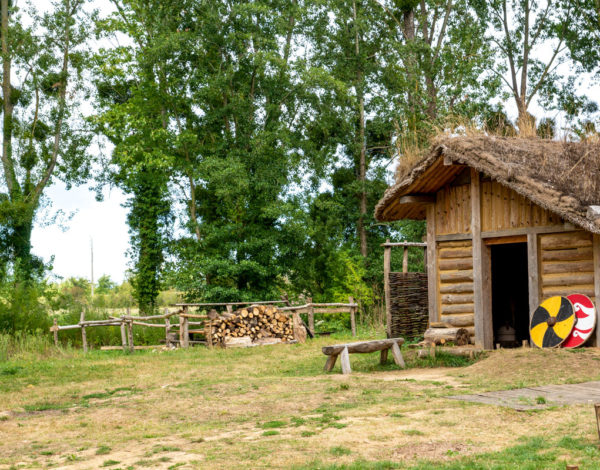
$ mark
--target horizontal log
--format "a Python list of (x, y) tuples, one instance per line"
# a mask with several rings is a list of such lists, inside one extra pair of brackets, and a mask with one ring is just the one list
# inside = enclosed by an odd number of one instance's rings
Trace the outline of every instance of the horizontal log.
[(454, 282), (473, 281), (473, 274), (472, 270), (462, 270), (464, 271), (450, 272), (440, 272), (440, 282)]
[(156, 324), (143, 322), (133, 321), (133, 325), (143, 326), (148, 327), (162, 328), (164, 329), (165, 328), (165, 324)]
[(474, 313), (474, 303), (466, 303), (464, 304), (458, 304), (446, 305), (442, 304), (441, 314), (446, 315), (466, 313)]
[(256, 305), (262, 305), (283, 304), (286, 302), (282, 300), (273, 300), (271, 301), (264, 301), (242, 302), (232, 302), (210, 303), (180, 303), (174, 304), (174, 306), (181, 307), (186, 307), (209, 306), (225, 306), (229, 305), (233, 306)]
[(560, 234), (544, 235), (540, 237), (540, 246), (542, 250), (557, 250), (559, 249), (585, 247), (591, 246), (592, 242), (592, 236), (590, 233), (583, 231), (577, 231), (575, 232), (567, 232)]
[(593, 261), (588, 261), (560, 262), (550, 262), (542, 263), (542, 270), (543, 274), (573, 273), (589, 272), (593, 272), (594, 268)]
[(468, 248), (448, 249), (444, 248), (439, 250), (439, 255), (438, 253), (440, 259), (465, 258), (472, 257), (472, 248)]
[[(471, 359), (477, 356), (483, 352), (483, 349), (479, 348), (467, 347), (448, 347), (446, 348), (441, 348), (437, 349), (437, 353), (438, 352), (455, 356), (471, 358)], [(418, 351), (417, 356), (420, 358), (425, 358), (431, 355), (435, 355), (435, 353), (429, 349), (422, 349)]]
[(545, 287), (558, 286), (581, 285), (590, 285), (594, 283), (594, 275), (593, 271), (588, 273), (567, 274), (549, 275), (542, 276), (542, 286)]
[(315, 314), (326, 314), (345, 313), (350, 313), (351, 308), (315, 308), (314, 311)]
[(587, 286), (577, 286), (547, 287), (542, 289), (543, 294), (545, 297), (560, 296), (567, 296), (575, 293), (584, 295), (590, 297), (595, 297), (595, 292), (594, 285)]
[[(136, 350), (144, 350), (155, 349), (163, 347), (163, 345), (141, 345), (139, 346), (134, 346), (135, 351)], [(124, 346), (102, 346), (101, 345), (100, 350), (122, 350)]]
[[(467, 247), (472, 247), (471, 234), (461, 235), (463, 234), (451, 234), (449, 235), (440, 235), (436, 236), (436, 240), (439, 240), (439, 248), (442, 249), (450, 248)], [(446, 242), (442, 239), (448, 237)], [(456, 237), (460, 236), (463, 238), (457, 239)]]
[(463, 283), (445, 284), (441, 284), (440, 289), (440, 293), (444, 294), (449, 293), (464, 293), (473, 292), (473, 283), (471, 282), (469, 283)]
[(59, 331), (66, 330), (76, 329), (80, 329), (82, 327), (79, 325), (58, 325), (58, 329)]
[(441, 321), (448, 324), (452, 325), (454, 327), (467, 327), (474, 326), (474, 314), (472, 313), (467, 314), (463, 315), (444, 315), (442, 311)]
[(447, 342), (451, 341), (456, 342), (460, 345), (468, 344), (470, 335), (472, 337), (475, 333), (474, 327), (469, 327), (465, 328), (462, 327), (458, 328), (430, 328), (425, 331), (423, 340), (438, 344), (445, 341)]
[(327, 355), (340, 354), (345, 347), (347, 347), (349, 353), (368, 353), (391, 348), (393, 343), (396, 343), (401, 346), (404, 342), (404, 338), (393, 338), (389, 339), (369, 341), (357, 342), (345, 344), (340, 344), (322, 347), (323, 354)]
[(208, 318), (208, 316), (203, 314), (180, 314), (179, 316), (183, 318), (203, 319), (204, 319)]
[(459, 304), (474, 303), (474, 294), (446, 294), (442, 295), (441, 304)]
[(385, 242), (387, 243), (383, 243), (379, 246), (386, 247), (426, 247), (428, 243), (418, 242)]
[(591, 245), (588, 247), (582, 247), (573, 249), (555, 250), (543, 250), (541, 254), (542, 261), (568, 261), (589, 260), (593, 260), (593, 251)]
[(473, 263), (472, 258), (465, 258), (461, 259), (443, 259), (439, 260), (439, 267), (440, 271), (461, 270), (471, 270), (473, 267)]

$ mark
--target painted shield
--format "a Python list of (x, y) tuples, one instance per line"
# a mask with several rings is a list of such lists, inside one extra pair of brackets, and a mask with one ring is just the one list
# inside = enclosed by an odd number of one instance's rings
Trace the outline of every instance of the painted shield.
[(530, 333), (531, 339), (536, 346), (542, 348), (551, 348), (560, 346), (570, 334), (573, 329), (575, 322), (575, 314), (573, 306), (568, 298), (564, 297), (556, 296), (548, 299), (541, 303), (532, 315), (530, 326)]
[(595, 307), (590, 298), (581, 294), (574, 294), (567, 297), (572, 302), (576, 317), (576, 323), (571, 333), (562, 345), (562, 347), (569, 348), (574, 348), (583, 345), (591, 335), (595, 327), (597, 315)]

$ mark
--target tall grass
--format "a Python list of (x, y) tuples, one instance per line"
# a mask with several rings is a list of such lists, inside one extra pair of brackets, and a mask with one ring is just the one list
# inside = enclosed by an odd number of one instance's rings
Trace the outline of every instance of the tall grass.
[(39, 330), (34, 333), (20, 332), (13, 334), (0, 333), (0, 362), (7, 361), (13, 359), (20, 359), (46, 357), (56, 354), (57, 351), (52, 342), (49, 335), (45, 332)]

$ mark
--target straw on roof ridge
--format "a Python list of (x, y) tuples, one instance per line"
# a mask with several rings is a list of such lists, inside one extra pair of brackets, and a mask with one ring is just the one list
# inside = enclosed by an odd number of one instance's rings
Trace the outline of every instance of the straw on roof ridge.
[(375, 210), (375, 217), (383, 221), (383, 210), (397, 197), (403, 195), (402, 191), (419, 178), (438, 158), (443, 157), (455, 163), (468, 165), (516, 191), (533, 202), (590, 231), (600, 234), (600, 220), (587, 218), (587, 205), (600, 205), (600, 142), (562, 142), (532, 138), (511, 138), (480, 135), (464, 137), (446, 137), (438, 138), (427, 155), (404, 173), (398, 174), (396, 184), (387, 190)]

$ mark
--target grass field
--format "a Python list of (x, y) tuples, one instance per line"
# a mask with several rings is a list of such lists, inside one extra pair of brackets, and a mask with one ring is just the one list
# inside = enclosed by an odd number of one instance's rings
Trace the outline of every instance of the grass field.
[(347, 338), (319, 338), (302, 345), (281, 345), (235, 350), (138, 351), (130, 355), (117, 351), (94, 351), (84, 356), (80, 351), (63, 351), (44, 358), (31, 356), (0, 363), (0, 468), (138, 469), (145, 468), (212, 468), (383, 469), (387, 468), (450, 469), (564, 469), (566, 463), (579, 465), (581, 469), (599, 469), (600, 453), (593, 408), (589, 405), (551, 408), (543, 411), (523, 412), (488, 405), (470, 404), (444, 398), (448, 395), (553, 383), (569, 383), (600, 379), (600, 352), (594, 349), (579, 351), (501, 350), (473, 364), (439, 354), (435, 360), (417, 360), (409, 350), (404, 351), (409, 368), (401, 372), (392, 363), (380, 367), (377, 355), (351, 355), (353, 375), (341, 376), (338, 364), (332, 373), (324, 373), (321, 346)]

